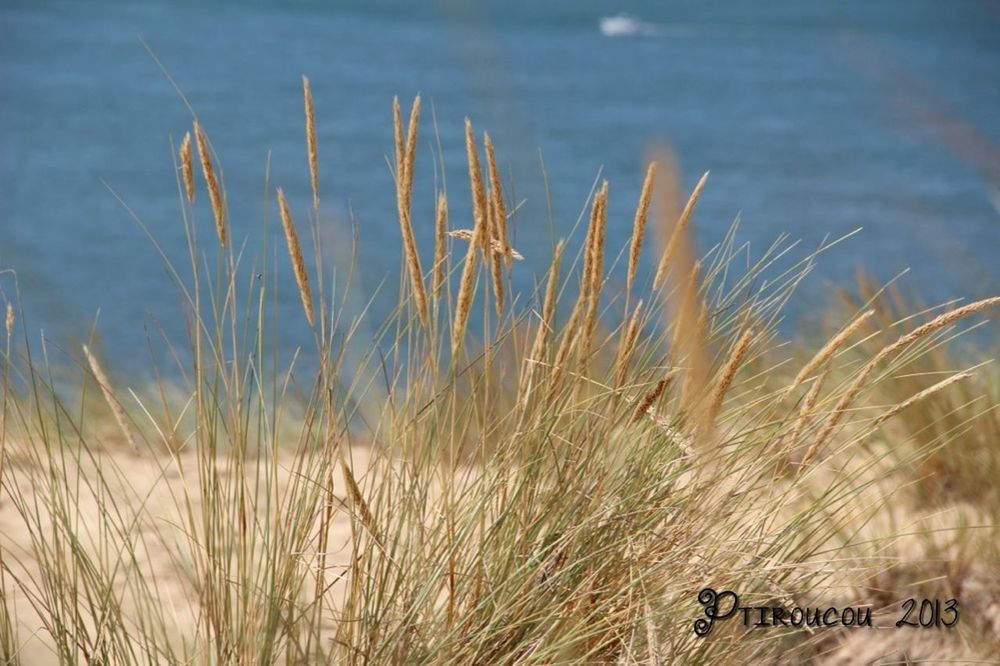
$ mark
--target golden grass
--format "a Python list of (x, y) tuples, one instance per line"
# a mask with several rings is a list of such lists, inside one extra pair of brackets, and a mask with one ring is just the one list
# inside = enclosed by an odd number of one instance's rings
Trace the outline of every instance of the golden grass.
[(194, 129), (199, 157), (201, 163), (203, 175), (205, 179), (220, 245), (224, 247), (228, 244), (228, 229), (225, 205), (217, 174), (213, 163), (207, 138), (199, 122), (195, 120)]
[(194, 203), (195, 197), (194, 171), (191, 144), (191, 137), (190, 132), (186, 132), (181, 144), (179, 151), (183, 180), (187, 196), (189, 203)]
[[(191, 282), (178, 284), (192, 332), (189, 350), (166, 342), (177, 379), (141, 389), (117, 390), (87, 346), (84, 373), (95, 380), (108, 410), (52, 379), (57, 373), (24, 335), (14, 352), (14, 309), (8, 302), (0, 473), (0, 660), (28, 663), (40, 654), (62, 663), (269, 664), (809, 663), (829, 654), (858, 655), (847, 631), (726, 627), (704, 640), (692, 632), (699, 588), (737, 589), (752, 604), (894, 605), (907, 596), (961, 594), (970, 611), (952, 634), (935, 633), (948, 658), (986, 659), (1000, 644), (989, 634), (992, 594), (975, 591), (998, 554), (1000, 493), (969, 495), (960, 508), (923, 484), (988, 489), (997, 465), (996, 376), (984, 365), (957, 372), (945, 329), (1000, 304), (1000, 298), (984, 299), (931, 318), (890, 316), (873, 297), (828, 339), (806, 349), (783, 346), (775, 322), (798, 280), (769, 280), (770, 249), (754, 264), (726, 245), (698, 257), (691, 222), (708, 174), (700, 180), (681, 211), (668, 158), (648, 166), (627, 246), (615, 248), (606, 180), (593, 192), (585, 238), (574, 261), (563, 256), (573, 242), (559, 239), (537, 290), (518, 291), (510, 237), (511, 220), (492, 140), (484, 133), (485, 174), (471, 121), (464, 123), (473, 228), (449, 229), (449, 198), (437, 191), (433, 219), (412, 213), (421, 100), (417, 97), (405, 125), (398, 99), (393, 102), (396, 197), (407, 276), (392, 315), (368, 327), (371, 312), (346, 312), (348, 286), (314, 292), (288, 199), (279, 187), (276, 201), (308, 326), (318, 308), (324, 326), (284, 369), (276, 361), (290, 321), (271, 329), (275, 274), (248, 277), (237, 252), (212, 276), (193, 261)], [(222, 246), (230, 241), (224, 197), (205, 135), (196, 122), (194, 134)], [(648, 217), (655, 212), (668, 234), (649, 289), (638, 290)], [(308, 79), (303, 78), (313, 211), (319, 206), (316, 130)], [(889, 631), (868, 642), (895, 641), (884, 653), (938, 659), (910, 634)], [(420, 226), (433, 227), (434, 262), (424, 276), (416, 240)], [(460, 272), (450, 259), (449, 237), (469, 241)], [(817, 460), (827, 447), (845, 455), (833, 466)], [(815, 258), (812, 254), (785, 274), (799, 276)], [(134, 447), (126, 460), (112, 445), (120, 439)], [(322, 287), (323, 253), (316, 247), (316, 280)], [(196, 234), (188, 233), (191, 257), (201, 255)], [(185, 174), (181, 205), (193, 200)], [(322, 220), (306, 216), (317, 240)], [(624, 295), (611, 290), (622, 271)], [(482, 307), (482, 330), (470, 324)], [(920, 556), (904, 551), (917, 539)]]
[(319, 190), (318, 142), (316, 132), (315, 112), (311, 86), (308, 78), (304, 74), (302, 77), (307, 149), (310, 179), (313, 196), (313, 209), (318, 211), (320, 202)]
[(278, 187), (277, 194), (279, 210), (287, 246), (304, 311), (310, 327), (315, 326), (313, 297), (302, 249), (286, 197), (282, 189)]
[(642, 187), (633, 225), (633, 230), (630, 245), (626, 287), (626, 291), (631, 293), (638, 270), (649, 214), (657, 165), (654, 160), (648, 166)]

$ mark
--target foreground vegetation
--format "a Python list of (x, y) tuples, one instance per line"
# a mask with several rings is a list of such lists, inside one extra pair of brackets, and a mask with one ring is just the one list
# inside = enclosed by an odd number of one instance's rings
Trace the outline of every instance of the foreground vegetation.
[[(683, 202), (666, 159), (649, 165), (627, 248), (611, 247), (607, 240), (609, 185), (599, 182), (587, 203), (582, 248), (560, 242), (536, 291), (515, 294), (510, 277), (520, 256), (510, 240), (517, 205), (506, 197), (493, 145), (465, 123), (473, 219), (464, 226), (449, 218), (447, 195), (439, 193), (434, 219), (417, 219), (412, 202), (420, 120), (419, 97), (406, 123), (395, 105), (395, 177), (404, 271), (397, 311), (364, 340), (369, 313), (350, 310), (354, 275), (326, 264), (319, 238), (321, 201), (314, 113), (308, 81), (304, 81), (311, 208), (300, 210), (277, 188), (274, 199), (313, 347), (279, 368), (280, 328), (273, 308), (282, 266), (252, 265), (236, 250), (217, 156), (198, 122), (178, 150), (178, 184), (191, 255), (186, 273), (165, 256), (190, 321), (188, 340), (161, 342), (174, 364), (150, 390), (116, 381), (90, 346), (80, 349), (76, 386), (58, 376), (12, 303), (7, 315), (0, 464), (0, 650), (9, 663), (161, 664), (380, 663), (697, 663), (875, 659), (988, 658), (1000, 649), (998, 437), (996, 370), (955, 347), (952, 339), (991, 311), (1000, 298), (908, 311), (898, 294), (866, 284), (830, 315), (830, 334), (818, 346), (784, 344), (777, 329), (782, 309), (817, 257), (788, 261), (790, 248), (779, 243), (752, 260), (733, 234), (699, 259), (691, 239), (691, 222), (707, 173)], [(704, 639), (693, 631), (703, 587), (736, 590), (752, 606), (870, 606), (877, 624), (892, 626), (903, 598), (962, 598), (963, 619), (954, 629), (927, 631), (720, 626)], [(434, 256), (418, 251), (413, 225), (435, 224)]]

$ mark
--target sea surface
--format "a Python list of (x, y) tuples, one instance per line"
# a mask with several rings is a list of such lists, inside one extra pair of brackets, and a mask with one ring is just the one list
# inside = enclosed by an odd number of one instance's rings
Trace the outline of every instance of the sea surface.
[[(73, 2), (0, 1), (0, 271), (2, 296), (13, 298), (16, 280), (32, 336), (44, 329), (54, 355), (97, 332), (105, 353), (125, 367), (142, 366), (149, 336), (161, 327), (176, 341), (185, 334), (182, 303), (156, 246), (186, 275), (189, 269), (173, 152), (197, 112), (222, 162), (236, 242), (248, 267), (263, 254), (290, 275), (283, 246), (261, 244), (265, 219), (276, 236), (274, 186), (284, 187), (302, 226), (310, 209), (300, 75), (311, 77), (317, 111), (322, 185), (321, 236), (326, 256), (345, 267), (357, 229), (360, 295), (382, 286), (372, 314), (386, 313), (399, 284), (400, 242), (388, 156), (392, 153), (391, 102), (422, 94), (424, 109), (415, 204), (419, 246), (429, 263), (435, 186), (448, 188), (453, 227), (470, 227), (463, 135), (464, 117), (491, 134), (518, 209), (514, 224), (517, 249), (527, 258), (514, 269), (518, 284), (530, 287), (544, 273), (554, 239), (570, 233), (597, 178), (611, 181), (609, 242), (614, 249), (627, 243), (645, 162), (653, 146), (669, 146), (677, 157), (686, 191), (708, 169), (712, 173), (696, 219), (699, 250), (708, 251), (740, 217), (739, 237), (757, 257), (782, 233), (800, 242), (795, 257), (860, 228), (864, 230), (826, 253), (789, 308), (789, 322), (811, 320), (832, 300), (831, 283), (850, 287), (861, 268), (883, 282), (909, 269), (900, 284), (928, 303), (1000, 293), (1000, 3), (982, 0), (846, 0), (838, 2), (578, 2), (574, 0), (485, 2)], [(298, 296), (286, 279), (276, 300), (286, 346), (305, 339)], [(200, 240), (210, 247), (213, 230), (204, 190), (195, 206)]]

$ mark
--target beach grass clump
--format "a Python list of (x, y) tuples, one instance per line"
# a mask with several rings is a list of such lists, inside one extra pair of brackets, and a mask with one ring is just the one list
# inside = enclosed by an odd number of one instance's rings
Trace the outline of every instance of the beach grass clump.
[[(295, 215), (300, 203), (278, 188), (276, 203), (299, 295), (279, 291), (278, 268), (261, 271), (241, 254), (220, 253), (213, 269), (198, 242), (191, 137), (181, 143), (179, 186), (191, 260), (189, 279), (169, 263), (190, 326), (188, 340), (165, 342), (176, 365), (155, 369), (152, 387), (111, 379), (90, 345), (72, 358), (82, 379), (72, 387), (54, 377), (52, 355), (8, 305), (0, 460), (0, 650), (7, 663), (178, 664), (357, 664), (748, 663), (793, 654), (802, 661), (853, 649), (851, 629), (756, 631), (731, 622), (704, 638), (692, 631), (702, 587), (738, 590), (744, 603), (772, 606), (873, 604), (878, 621), (895, 621), (892, 604), (913, 595), (907, 580), (921, 562), (951, 558), (927, 594), (952, 591), (983, 570), (990, 530), (971, 530), (997, 508), (996, 494), (961, 494), (963, 484), (989, 485), (984, 471), (998, 465), (995, 370), (980, 363), (956, 368), (952, 341), (966, 324), (992, 315), (1000, 300), (993, 298), (905, 315), (892, 311), (878, 292), (840, 312), (828, 339), (795, 348), (781, 342), (780, 314), (819, 254), (787, 261), (791, 248), (778, 242), (751, 261), (732, 235), (698, 255), (691, 232), (706, 173), (681, 207), (672, 205), (680, 184), (667, 159), (648, 165), (637, 205), (627, 248), (610, 242), (612, 187), (595, 183), (582, 246), (560, 239), (535, 290), (515, 291), (512, 232), (518, 206), (508, 200), (492, 139), (464, 123), (471, 220), (454, 220), (446, 193), (434, 192), (434, 216), (423, 219), (413, 205), (421, 98), (404, 125), (398, 100), (394, 103), (395, 179), (404, 279), (397, 306), (386, 321), (346, 309), (354, 282), (325, 280), (321, 253), (304, 250), (294, 217), (306, 220), (314, 240), (321, 221), (316, 117), (309, 81), (303, 78), (312, 215)], [(230, 248), (243, 231), (229, 222), (218, 161), (198, 123), (193, 131), (219, 247)], [(928, 648), (981, 659), (1000, 644), (987, 636), (991, 596), (968, 594), (981, 611)], [(302, 350), (282, 369), (275, 350), (284, 332), (300, 324), (316, 346)], [(276, 322), (269, 309), (276, 298), (301, 300), (303, 320)], [(650, 226), (666, 241), (647, 270), (641, 266)], [(426, 263), (416, 241), (421, 224), (435, 241)], [(912, 640), (882, 631), (877, 641)]]

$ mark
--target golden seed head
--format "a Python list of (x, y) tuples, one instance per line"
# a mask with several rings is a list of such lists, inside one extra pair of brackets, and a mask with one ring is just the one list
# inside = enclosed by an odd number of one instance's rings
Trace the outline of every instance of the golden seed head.
[(302, 303), (309, 325), (314, 327), (314, 309), (311, 288), (300, 242), (283, 189), (278, 188), (277, 193), (280, 215), (292, 264)]
[(224, 247), (228, 244), (228, 234), (224, 201), (216, 172), (212, 161), (207, 139), (199, 122), (195, 120), (194, 129), (199, 156), (211, 203), (220, 245)]
[(182, 175), (187, 197), (190, 203), (193, 203), (195, 199), (195, 190), (193, 161), (191, 145), (191, 137), (190, 132), (186, 132), (180, 147), (179, 155), (181, 161)]
[(309, 79), (304, 75), (302, 76), (308, 157), (311, 184), (312, 188), (314, 209), (319, 210), (319, 182), (318, 149), (313, 98)]

